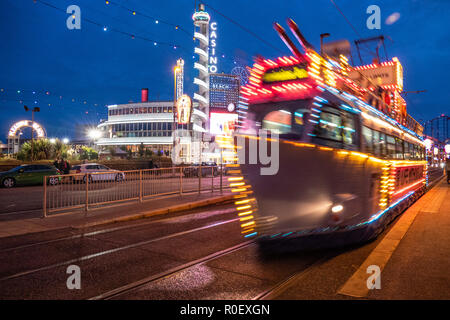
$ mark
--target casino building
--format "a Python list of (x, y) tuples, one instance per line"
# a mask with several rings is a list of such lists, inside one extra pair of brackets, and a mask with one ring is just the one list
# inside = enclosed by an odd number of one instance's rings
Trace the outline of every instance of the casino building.
[[(229, 135), (233, 132), (238, 116), (238, 105), (240, 101), (240, 85), (238, 76), (218, 73), (216, 48), (217, 32), (217, 22), (210, 22), (210, 16), (205, 10), (204, 4), (200, 4), (193, 16), (195, 47), (194, 53), (196, 58), (193, 67), (196, 71), (194, 82), (196, 89), (192, 96), (188, 97), (183, 90), (184, 70), (184, 61), (179, 59), (174, 70), (174, 99), (178, 102), (170, 101), (148, 101), (148, 89), (142, 89), (142, 98), (140, 103), (134, 103), (108, 106), (108, 119), (97, 126), (102, 132), (101, 137), (95, 143), (100, 146), (125, 146), (135, 152), (141, 144), (155, 151), (159, 150), (173, 152), (185, 163), (195, 163), (201, 161), (219, 161), (221, 153), (217, 145), (212, 143), (217, 135)], [(184, 129), (181, 133), (176, 129)]]

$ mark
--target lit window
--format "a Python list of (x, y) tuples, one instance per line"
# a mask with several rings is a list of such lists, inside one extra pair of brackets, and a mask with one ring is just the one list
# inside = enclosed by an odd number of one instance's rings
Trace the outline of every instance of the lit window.
[(269, 130), (279, 134), (285, 133), (289, 133), (291, 130), (291, 113), (287, 111), (283, 110), (279, 110), (277, 111), (272, 111), (266, 115), (263, 121), (263, 129)]

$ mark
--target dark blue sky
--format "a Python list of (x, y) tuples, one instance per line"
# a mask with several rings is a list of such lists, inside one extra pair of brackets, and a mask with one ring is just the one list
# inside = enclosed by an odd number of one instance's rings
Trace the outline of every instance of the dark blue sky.
[[(157, 24), (152, 20), (138, 14), (134, 15), (115, 5), (106, 5), (104, 0), (44, 0), (64, 10), (71, 4), (80, 5), (82, 17), (116, 29), (150, 39), (180, 45), (177, 49), (163, 45), (154, 46), (152, 42), (136, 39), (111, 31), (104, 32), (101, 27), (82, 21), (81, 30), (67, 30), (66, 25), (67, 14), (31, 0), (0, 0), (0, 38), (2, 44), (0, 54), (0, 103), (1, 112), (0, 140), (6, 140), (7, 132), (12, 123), (32, 116), (24, 111), (23, 104), (40, 107), (41, 111), (35, 117), (46, 129), (49, 137), (73, 137), (75, 125), (85, 123), (97, 124), (101, 118), (106, 118), (106, 105), (139, 101), (141, 87), (148, 87), (150, 99), (172, 100), (173, 94), (173, 67), (179, 57), (185, 58), (185, 84), (187, 93), (192, 94), (194, 87), (192, 83), (195, 72), (192, 67), (194, 43), (191, 36), (164, 23)], [(427, 90), (426, 94), (407, 94), (408, 110), (417, 119), (430, 119), (443, 113), (449, 113), (450, 91), (446, 74), (450, 68), (449, 56), (450, 52), (450, 0), (405, 0), (367, 1), (334, 0), (363, 38), (383, 34), (392, 38), (386, 42), (388, 57), (397, 56), (404, 66), (405, 90)], [(329, 32), (332, 40), (347, 38), (352, 41), (358, 37), (329, 0), (257, 0), (208, 0), (206, 3), (258, 34), (282, 52), (264, 44), (210, 9), (207, 9), (213, 20), (218, 22), (219, 72), (230, 72), (235, 65), (251, 65), (253, 56), (260, 54), (268, 58), (290, 53), (273, 30), (272, 23), (279, 20), (285, 27), (287, 17), (293, 18), (309, 41), (318, 49), (320, 33)], [(192, 32), (193, 0), (114, 0), (126, 7), (174, 24)], [(382, 30), (370, 30), (366, 28), (367, 6), (377, 4), (381, 9)], [(396, 12), (400, 14), (398, 21), (390, 25), (385, 24), (386, 17)], [(352, 55), (358, 63), (356, 52)]]

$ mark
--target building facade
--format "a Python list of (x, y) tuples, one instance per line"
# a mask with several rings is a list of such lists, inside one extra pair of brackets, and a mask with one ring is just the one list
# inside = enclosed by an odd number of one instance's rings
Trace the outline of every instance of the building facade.
[(172, 133), (174, 126), (173, 101), (154, 101), (147, 102), (113, 105), (108, 106), (108, 120), (101, 123), (98, 126), (102, 133), (101, 137), (95, 143), (100, 146), (126, 146), (134, 150), (141, 144), (155, 151), (171, 151), (173, 142)]
[[(210, 112), (218, 112), (222, 111), (233, 112), (239, 101), (240, 88), (240, 84), (238, 76), (227, 74), (219, 74), (210, 74), (209, 79), (210, 88), (209, 93), (209, 102)], [(231, 103), (234, 106), (230, 106)]]

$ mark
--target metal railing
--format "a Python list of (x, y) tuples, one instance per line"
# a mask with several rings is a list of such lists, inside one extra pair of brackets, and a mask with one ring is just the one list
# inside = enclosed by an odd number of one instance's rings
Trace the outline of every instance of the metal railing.
[(43, 183), (44, 188), (43, 197), (43, 216), (45, 217), (52, 212), (82, 208), (86, 211), (93, 207), (133, 200), (142, 201), (163, 196), (201, 192), (221, 192), (228, 187), (224, 179), (224, 172), (222, 168), (217, 166), (190, 166), (140, 170), (118, 171), (113, 170), (103, 172), (45, 176)]

